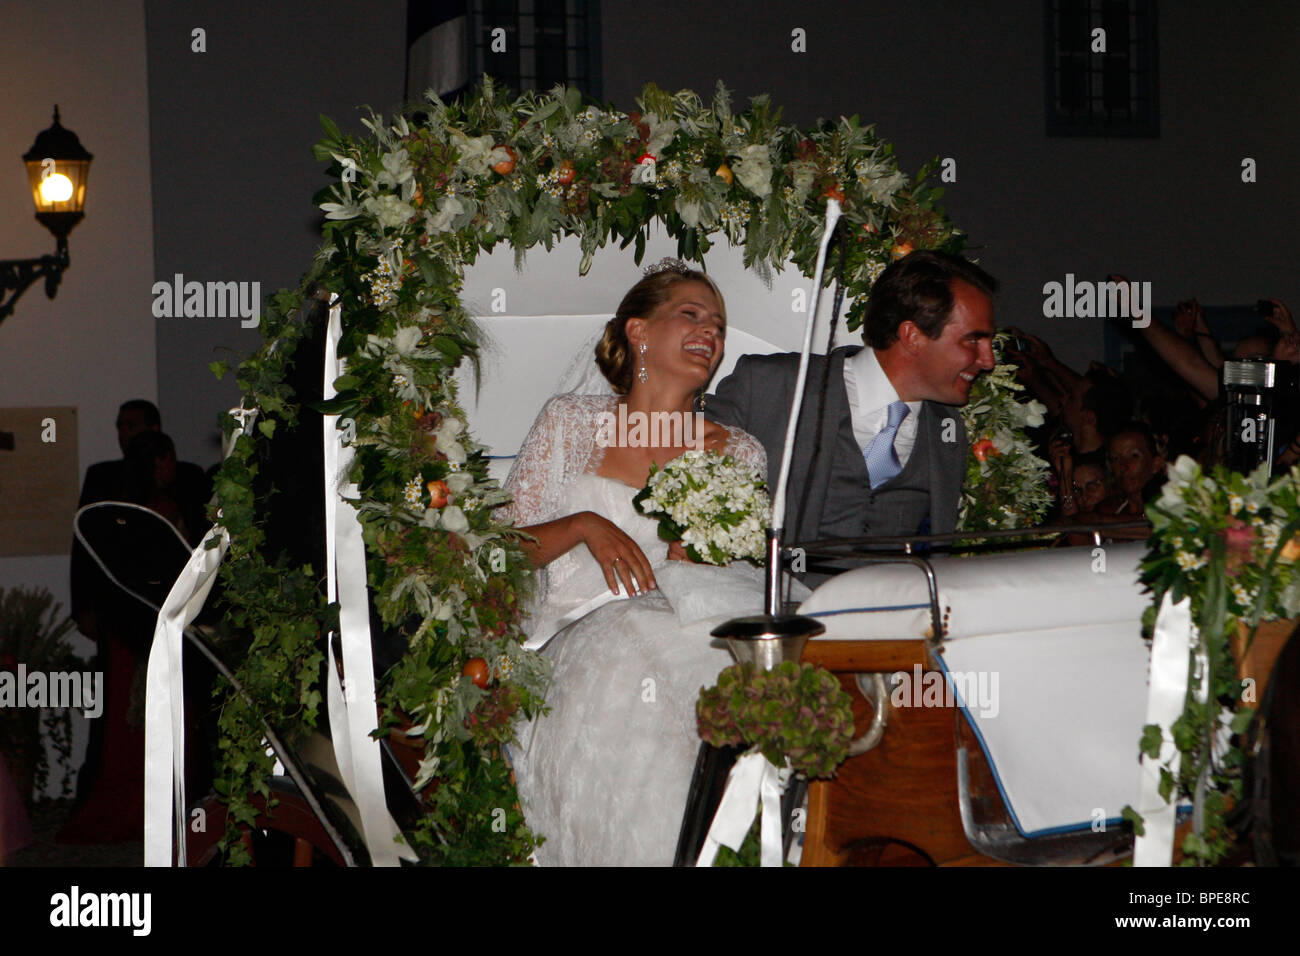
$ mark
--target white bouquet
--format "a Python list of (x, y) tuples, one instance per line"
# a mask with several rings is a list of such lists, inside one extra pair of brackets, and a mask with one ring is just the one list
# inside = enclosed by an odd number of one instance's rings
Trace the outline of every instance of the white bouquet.
[(765, 525), (770, 508), (765, 482), (754, 468), (727, 456), (708, 451), (688, 451), (659, 468), (653, 465), (646, 486), (634, 497), (634, 503), (642, 513), (659, 519), (659, 536), (666, 541), (680, 541), (693, 561), (723, 566), (733, 559), (743, 559), (755, 564), (763, 563), (765, 552)]

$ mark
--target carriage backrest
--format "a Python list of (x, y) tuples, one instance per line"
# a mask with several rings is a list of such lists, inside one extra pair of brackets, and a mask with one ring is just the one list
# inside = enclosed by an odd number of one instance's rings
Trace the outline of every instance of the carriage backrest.
[[(482, 375), (476, 392), (471, 370), (460, 369), (461, 395), (475, 438), (492, 448), (494, 476), (503, 477), (541, 406), (554, 393), (575, 355), (612, 316), (623, 295), (643, 275), (630, 250), (607, 247), (596, 253), (586, 276), (579, 276), (580, 250), (577, 239), (570, 237), (549, 250), (539, 247), (529, 250), (521, 270), (515, 270), (514, 252), (505, 243), (466, 269), (462, 298), (483, 330)], [(806, 300), (812, 284), (791, 263), (773, 276), (770, 285), (743, 263), (742, 251), (722, 242), (705, 255), (705, 268), (723, 292), (728, 316), (727, 350), (713, 385), (728, 374), (742, 355), (797, 350), (802, 344), (806, 311), (796, 311)], [(647, 245), (643, 266), (676, 253), (676, 241), (656, 230)], [(813, 344), (816, 351), (824, 351), (830, 310), (825, 298)], [(836, 345), (861, 341), (840, 331)]]
[[(481, 346), (479, 376), (476, 383), (467, 362), (458, 372), (462, 403), (466, 409), (475, 439), (490, 448), (492, 475), (502, 480), (543, 403), (560, 390), (558, 384), (570, 359), (606, 325), (608, 315), (532, 315), (528, 316), (476, 316), (484, 339)], [(776, 346), (738, 328), (728, 332), (725, 356), (715, 376), (714, 384), (730, 373), (743, 354), (766, 354), (780, 350)]]

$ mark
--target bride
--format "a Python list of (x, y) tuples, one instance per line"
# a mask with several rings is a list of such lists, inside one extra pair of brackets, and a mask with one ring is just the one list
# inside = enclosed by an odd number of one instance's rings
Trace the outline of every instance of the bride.
[[(596, 361), (615, 395), (562, 394), (550, 399), (538, 416), (506, 482), (513, 500), (504, 513), (535, 539), (528, 551), (539, 572), (539, 591), (530, 627), (529, 647), (543, 647), (555, 670), (547, 698), (551, 713), (521, 728), (518, 744), (509, 748), (523, 809), (532, 829), (546, 838), (536, 857), (543, 865), (668, 865), (672, 864), (698, 747), (694, 704), (699, 691), (732, 663), (729, 653), (709, 637), (709, 629), (730, 617), (762, 611), (762, 574), (747, 564), (718, 567), (690, 564), (679, 544), (659, 541), (656, 522), (637, 511), (631, 499), (646, 483), (652, 463), (661, 466), (687, 450), (686, 444), (662, 445), (635, 427), (615, 436), (606, 423), (673, 420), (685, 422), (721, 360), (726, 330), (725, 305), (713, 280), (675, 260), (665, 260), (628, 291), (596, 348)], [(766, 474), (765, 453), (750, 434), (705, 420), (694, 446), (732, 456)], [(670, 440), (690, 440), (681, 428)]]

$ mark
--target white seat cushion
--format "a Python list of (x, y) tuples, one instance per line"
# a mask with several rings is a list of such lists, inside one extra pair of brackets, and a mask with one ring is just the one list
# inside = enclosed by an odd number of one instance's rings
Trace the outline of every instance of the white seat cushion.
[[(946, 616), (948, 637), (1049, 629), (1067, 624), (1076, 626), (1139, 621), (1149, 601), (1137, 580), (1137, 565), (1146, 548), (1141, 542), (1107, 546), (1095, 555), (1092, 548), (1049, 549), (967, 557), (936, 556), (930, 560), (937, 580), (941, 613)], [(910, 564), (866, 566), (843, 573), (820, 586), (800, 608), (800, 613), (819, 619), (828, 629), (820, 639), (848, 640), (917, 638), (929, 636), (931, 629), (928, 587), (924, 573)]]

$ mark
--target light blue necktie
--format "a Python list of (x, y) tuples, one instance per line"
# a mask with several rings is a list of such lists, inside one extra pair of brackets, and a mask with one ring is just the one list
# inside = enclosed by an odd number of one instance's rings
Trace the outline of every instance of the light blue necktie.
[(901, 472), (902, 466), (894, 447), (894, 442), (900, 425), (911, 409), (902, 400), (891, 403), (888, 409), (888, 420), (886, 426), (872, 439), (864, 453), (865, 461), (871, 486), (873, 490), (895, 477)]

